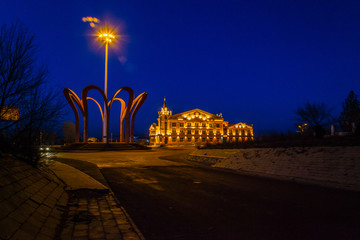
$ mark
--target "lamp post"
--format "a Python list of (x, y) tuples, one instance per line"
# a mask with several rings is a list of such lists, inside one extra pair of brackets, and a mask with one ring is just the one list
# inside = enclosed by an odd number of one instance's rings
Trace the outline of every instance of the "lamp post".
[[(107, 82), (108, 62), (108, 47), (111, 42), (116, 39), (114, 34), (110, 33), (110, 31), (108, 30), (100, 33), (99, 32), (98, 39), (105, 44), (105, 74), (104, 93), (107, 100)], [(107, 114), (105, 114), (105, 108), (107, 107), (105, 103), (104, 104), (104, 113), (103, 136), (103, 142), (106, 143), (108, 142), (107, 129)]]

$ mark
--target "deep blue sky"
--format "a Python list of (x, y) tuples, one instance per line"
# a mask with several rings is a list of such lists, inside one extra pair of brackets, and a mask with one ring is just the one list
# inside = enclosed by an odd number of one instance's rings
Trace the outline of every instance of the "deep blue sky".
[[(94, 84), (104, 88), (104, 50), (91, 42), (91, 28), (80, 20), (85, 16), (93, 16), (102, 20), (109, 19), (121, 26), (122, 34), (126, 35), (126, 42), (121, 42), (122, 49), (110, 52), (109, 65), (109, 95), (122, 86), (131, 86), (137, 94), (148, 91), (148, 99), (138, 113), (136, 123), (136, 133), (147, 133), (150, 124), (156, 122), (157, 114), (166, 96), (168, 107), (175, 113), (197, 108), (216, 114), (220, 113), (231, 123), (243, 122), (252, 123), (256, 134), (273, 130), (280, 131), (294, 130), (295, 112), (296, 108), (307, 101), (315, 103), (323, 102), (334, 108), (333, 115), (338, 115), (341, 110), (341, 105), (351, 89), (360, 95), (360, 1), (307, 0), (291, 1), (249, 0), (245, 1), (177, 0), (150, 1), (146, 0), (109, 0), (103, 1), (67, 0), (57, 1), (1, 0), (0, 5), (0, 23), (11, 23), (17, 20), (24, 24), (36, 37), (39, 48), (39, 60), (47, 64), (50, 72), (49, 79), (53, 87), (60, 90), (67, 87), (80, 94), (82, 88), (89, 84)], [(90, 122), (90, 136), (101, 135), (100, 117), (94, 114)], [(118, 135), (118, 115), (112, 112), (111, 132)], [(64, 121), (75, 121), (71, 110)], [(119, 59), (128, 59), (123, 64)]]

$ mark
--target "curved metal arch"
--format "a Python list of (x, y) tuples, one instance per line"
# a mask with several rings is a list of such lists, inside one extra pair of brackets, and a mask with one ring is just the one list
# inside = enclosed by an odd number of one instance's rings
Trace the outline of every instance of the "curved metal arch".
[(124, 126), (124, 123), (122, 113), (124, 113), (126, 108), (126, 104), (124, 100), (120, 98), (115, 98), (112, 100), (117, 101), (119, 101), (121, 103), (120, 118), (120, 137), (119, 141), (122, 142), (123, 142), (124, 128), (123, 130)]
[[(75, 142), (79, 142), (79, 135), (80, 137), (79, 128), (79, 114), (75, 104), (77, 104), (81, 112), (84, 114), (84, 110), (82, 102), (76, 94), (76, 93), (71, 90), (72, 89), (65, 88), (63, 91), (63, 93), (65, 97), (72, 109), (74, 113), (75, 117)], [(74, 104), (74, 100), (75, 102)]]
[[(113, 102), (118, 94), (122, 91), (127, 91), (129, 95), (129, 103), (131, 100), (131, 104), (134, 98), (134, 91), (129, 87), (123, 87), (119, 89), (114, 93), (114, 94), (109, 102), (109, 110), (111, 110), (111, 107)], [(119, 99), (121, 99), (120, 97)]]
[(114, 101), (119, 101), (121, 104), (121, 110), (120, 115), (121, 117), (121, 113), (125, 110), (126, 106), (126, 104), (124, 100), (120, 98), (114, 98)]
[[(122, 110), (120, 120), (120, 142), (124, 142), (129, 142), (129, 134), (130, 116), (131, 108), (134, 98), (134, 91), (129, 87), (123, 87), (118, 90), (115, 93), (111, 99), (109, 103), (109, 109), (110, 111), (113, 102), (117, 95), (122, 91), (127, 91), (129, 95), (129, 98), (128, 103), (124, 111)], [(124, 118), (125, 120), (125, 131), (124, 128)], [(124, 134), (125, 136), (125, 141), (124, 140)]]
[[(105, 106), (104, 116), (105, 114), (107, 121), (107, 126), (105, 130), (106, 132), (106, 136), (108, 136), (109, 130), (109, 109), (107, 99), (102, 89), (101, 89), (97, 86), (93, 85), (89, 85), (85, 87), (82, 92), (82, 100), (84, 111), (83, 117), (84, 121), (84, 142), (87, 143), (88, 139), (88, 113), (87, 96), (88, 92), (93, 89), (99, 91), (103, 98)], [(108, 138), (106, 138), (106, 142), (108, 142)], [(103, 126), (104, 128), (104, 123)]]
[(87, 97), (87, 100), (91, 100), (96, 103), (99, 109), (101, 114), (102, 120), (104, 120), (104, 116), (102, 108), (100, 104), (94, 99), (90, 97)]
[(141, 94), (134, 100), (132, 107), (131, 107), (133, 110), (131, 117), (130, 134), (130, 142), (134, 142), (134, 137), (135, 119), (136, 115), (138, 111), (142, 105), (145, 101), (147, 97), (147, 92), (145, 92)]
[(87, 100), (91, 100), (95, 102), (97, 105), (100, 111), (102, 119), (102, 140), (104, 136), (103, 134), (105, 132), (103, 131), (104, 129), (104, 116), (103, 111), (99, 103), (94, 99), (90, 97), (87, 97)]
[[(103, 131), (104, 129), (104, 116), (108, 117), (107, 118), (107, 126), (105, 130), (106, 134), (109, 135), (109, 121), (111, 106), (114, 101), (118, 101), (121, 103), (120, 122), (120, 141), (124, 143), (124, 136), (125, 138), (125, 142), (129, 142), (129, 132), (130, 134), (130, 141), (133, 142), (134, 140), (134, 124), (136, 115), (139, 109), (147, 98), (147, 93), (145, 92), (141, 94), (134, 99), (134, 91), (129, 87), (123, 87), (118, 90), (113, 96), (109, 103), (102, 89), (94, 85), (89, 85), (84, 88), (81, 94), (81, 99), (77, 96), (75, 92), (67, 88), (63, 90), (64, 95), (71, 107), (75, 115), (76, 127), (76, 137), (75, 141), (79, 143), (79, 113), (76, 106), (77, 104), (83, 116), (84, 128), (84, 142), (86, 143), (88, 139), (88, 105), (87, 101), (90, 100), (94, 101), (97, 104), (101, 114), (103, 125)], [(102, 109), (100, 104), (94, 99), (90, 97), (87, 97), (88, 92), (93, 89), (98, 90), (102, 96), (105, 104), (104, 109)], [(115, 97), (122, 91), (127, 91), (129, 96), (128, 105), (123, 99)], [(130, 114), (131, 116), (131, 126), (130, 124)], [(129, 130), (129, 125), (131, 128)]]

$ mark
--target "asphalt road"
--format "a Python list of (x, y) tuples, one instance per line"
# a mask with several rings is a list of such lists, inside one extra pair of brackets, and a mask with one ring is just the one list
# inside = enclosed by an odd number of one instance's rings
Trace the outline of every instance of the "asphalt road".
[(344, 191), (263, 178), (240, 175), (234, 172), (216, 169), (185, 161), (183, 157), (186, 151), (158, 151), (156, 152), (106, 153), (78, 155), (66, 154), (59, 157), (72, 158), (97, 164), (114, 193), (144, 235), (146, 239), (254, 239), (326, 239), (353, 240), (360, 239), (360, 193)]

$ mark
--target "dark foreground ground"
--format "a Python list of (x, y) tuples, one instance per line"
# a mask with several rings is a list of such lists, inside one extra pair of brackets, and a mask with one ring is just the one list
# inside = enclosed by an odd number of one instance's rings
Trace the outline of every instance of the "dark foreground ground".
[(145, 166), (103, 167), (101, 171), (113, 191), (141, 231), (147, 240), (156, 239), (278, 239), (326, 239), (353, 240), (360, 239), (360, 193), (344, 191), (250, 176), (243, 176), (233, 172), (215, 169), (177, 159), (173, 155), (172, 159), (185, 164), (179, 165), (157, 166)]

